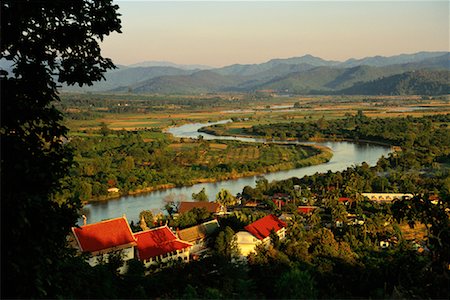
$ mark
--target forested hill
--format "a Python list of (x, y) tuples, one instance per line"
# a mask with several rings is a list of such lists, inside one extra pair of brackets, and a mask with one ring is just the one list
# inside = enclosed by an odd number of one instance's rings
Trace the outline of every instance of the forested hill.
[(368, 82), (356, 84), (349, 88), (341, 90), (336, 94), (361, 95), (411, 95), (415, 94), (426, 95), (435, 95), (448, 94), (450, 91), (449, 77), (450, 73), (449, 71), (433, 71), (419, 70), (395, 75), (382, 78)]

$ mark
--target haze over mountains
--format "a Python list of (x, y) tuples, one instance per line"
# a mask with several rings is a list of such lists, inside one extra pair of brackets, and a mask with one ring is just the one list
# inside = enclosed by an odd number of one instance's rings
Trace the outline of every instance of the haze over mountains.
[(275, 92), (289, 94), (445, 94), (449, 93), (450, 52), (420, 52), (413, 54), (404, 54), (387, 57), (378, 56), (359, 59), (350, 59), (343, 62), (326, 60), (310, 55), (284, 59), (273, 59), (267, 62), (259, 64), (236, 64), (219, 68), (215, 68), (199, 65), (179, 65), (167, 62), (145, 62), (128, 66), (122, 66), (105, 74), (106, 81), (99, 82), (91, 87), (62, 87), (68, 91), (92, 91), (122, 93), (140, 93), (185, 94), (217, 92), (252, 92), (264, 90), (271, 90)]

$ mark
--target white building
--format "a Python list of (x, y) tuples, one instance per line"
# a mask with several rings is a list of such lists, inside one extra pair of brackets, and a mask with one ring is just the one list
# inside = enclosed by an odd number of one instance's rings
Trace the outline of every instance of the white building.
[(122, 273), (126, 272), (127, 261), (134, 258), (134, 247), (137, 244), (127, 220), (126, 217), (122, 217), (77, 227), (72, 227), (72, 231), (76, 241), (78, 250), (83, 253), (90, 253), (91, 255), (88, 262), (92, 267), (100, 263), (109, 261), (110, 256), (115, 255), (120, 255), (124, 262), (125, 262), (123, 266), (119, 268), (119, 272)]
[(395, 200), (399, 200), (412, 198), (414, 194), (406, 193), (362, 193), (362, 196), (366, 197), (370, 200), (378, 202), (391, 202)]
[(242, 256), (248, 256), (252, 252), (254, 252), (256, 247), (261, 244), (266, 246), (270, 245), (270, 234), (273, 230), (277, 234), (281, 241), (285, 238), (286, 230), (286, 223), (282, 221), (273, 215), (269, 215), (250, 224), (245, 227), (245, 231), (241, 231), (236, 234), (236, 240), (238, 248)]

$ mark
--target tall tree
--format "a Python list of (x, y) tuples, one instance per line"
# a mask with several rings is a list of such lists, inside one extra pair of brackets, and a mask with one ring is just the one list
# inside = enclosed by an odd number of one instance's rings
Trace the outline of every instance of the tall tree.
[(236, 200), (234, 196), (227, 190), (222, 188), (216, 196), (216, 201), (220, 203), (221, 205), (225, 206), (229, 206), (235, 204)]
[(62, 270), (71, 256), (66, 246), (66, 236), (78, 218), (79, 199), (53, 200), (52, 194), (58, 189), (59, 182), (72, 162), (72, 154), (63, 142), (68, 129), (61, 125), (62, 115), (51, 103), (59, 100), (57, 82), (84, 85), (103, 78), (103, 72), (115, 66), (110, 59), (102, 57), (98, 43), (108, 34), (121, 28), (117, 5), (113, 5), (111, 0), (74, 0), (70, 1), (54, 0), (45, 1), (31, 0), (24, 1), (4, 0), (1, 4), (1, 25), (2, 29), (1, 58), (13, 63), (12, 73), (1, 72), (1, 158), (2, 198), (1, 204), (2, 244), (2, 297), (10, 298), (47, 297), (58, 297), (67, 296), (67, 273)]
[(197, 201), (202, 202), (208, 202), (209, 200), (205, 190), (205, 188), (201, 188), (203, 189), (200, 192), (196, 193), (192, 193), (192, 198)]
[(234, 232), (231, 228), (227, 226), (223, 231), (219, 232), (218, 236), (216, 238), (215, 242), (214, 247), (216, 254), (220, 256), (225, 258), (230, 259), (239, 255), (239, 250), (236, 243), (236, 237)]

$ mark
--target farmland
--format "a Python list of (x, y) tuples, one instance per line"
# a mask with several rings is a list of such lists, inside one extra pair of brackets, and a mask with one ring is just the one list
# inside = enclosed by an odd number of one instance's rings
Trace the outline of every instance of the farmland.
[(415, 96), (372, 96), (368, 97), (354, 96), (303, 96), (283, 97), (271, 95), (224, 94), (201, 96), (181, 96), (121, 95), (107, 95), (63, 94), (60, 108), (64, 111), (66, 118), (66, 124), (71, 130), (70, 135), (95, 134), (95, 130), (99, 129), (101, 123), (105, 123), (112, 130), (122, 130), (163, 129), (171, 126), (189, 123), (214, 121), (226, 119), (233, 119), (233, 124), (226, 125), (232, 134), (240, 134), (240, 128), (256, 125), (275, 123), (314, 121), (323, 118), (330, 120), (341, 118), (347, 115), (355, 114), (358, 110), (362, 110), (368, 117), (399, 117), (409, 115), (418, 117), (423, 115), (442, 114), (450, 112), (450, 104), (447, 96), (443, 96), (435, 98)]

